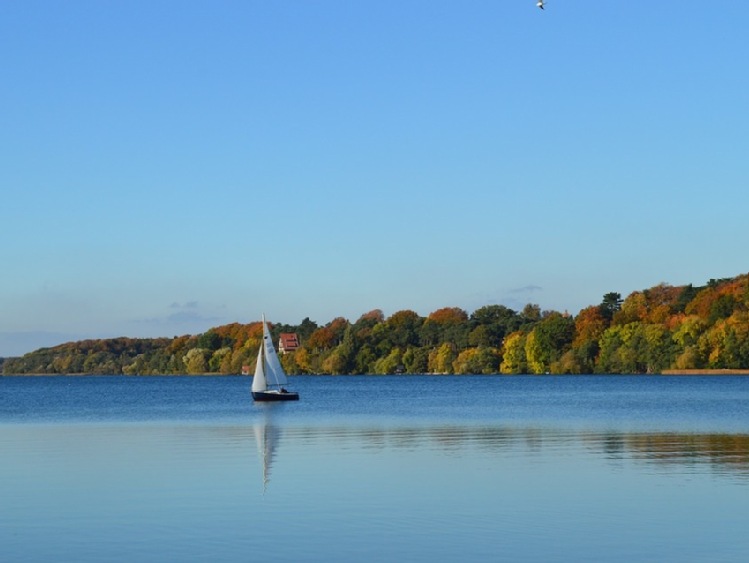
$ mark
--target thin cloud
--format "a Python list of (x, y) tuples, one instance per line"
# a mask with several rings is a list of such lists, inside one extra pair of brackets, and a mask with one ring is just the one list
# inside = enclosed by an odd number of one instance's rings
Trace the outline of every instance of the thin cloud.
[(171, 314), (166, 317), (166, 322), (177, 323), (184, 323), (209, 322), (220, 321), (221, 317), (205, 315), (195, 311), (178, 311), (178, 312)]
[(163, 315), (159, 315), (135, 320), (134, 322), (143, 325), (181, 327), (186, 330), (194, 330), (196, 327), (209, 325), (210, 323), (219, 324), (225, 319), (215, 313), (215, 309), (224, 309), (225, 306), (211, 307), (202, 306), (198, 301), (189, 301), (184, 303), (174, 302), (167, 306), (169, 312)]
[(544, 289), (540, 286), (530, 284), (525, 286), (517, 288), (511, 289), (509, 293), (533, 293)]
[(169, 308), (174, 309), (197, 309), (200, 304), (196, 301), (190, 301), (182, 304), (177, 302), (173, 302), (173, 303), (169, 305)]

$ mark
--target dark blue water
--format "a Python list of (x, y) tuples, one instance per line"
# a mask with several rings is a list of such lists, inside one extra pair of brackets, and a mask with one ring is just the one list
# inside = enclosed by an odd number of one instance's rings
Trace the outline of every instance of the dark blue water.
[[(299, 403), (272, 406), (279, 414), (297, 420), (343, 417), (346, 421), (375, 420), (445, 421), (537, 424), (682, 430), (686, 429), (749, 432), (749, 377), (621, 376), (368, 376), (364, 377), (296, 377), (291, 381), (303, 397)], [(242, 377), (10, 377), (0, 378), (0, 423), (19, 422), (69, 422), (189, 420), (237, 421), (249, 420), (262, 412), (262, 405), (253, 404), (249, 396), (250, 378)]]
[(252, 404), (246, 377), (0, 377), (0, 556), (3, 561), (348, 561), (357, 558), (369, 561), (749, 561), (749, 538), (744, 530), (749, 519), (749, 377), (464, 377), (293, 377), (291, 386), (301, 394), (300, 402), (272, 405)]

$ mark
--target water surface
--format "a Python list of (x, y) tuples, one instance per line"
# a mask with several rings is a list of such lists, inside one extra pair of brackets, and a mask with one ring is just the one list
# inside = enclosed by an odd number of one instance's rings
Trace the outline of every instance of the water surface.
[(0, 377), (0, 526), (4, 561), (60, 561), (60, 553), (75, 561), (349, 561), (356, 557), (374, 561), (749, 561), (745, 524), (749, 516), (749, 377), (389, 377), (293, 377), (292, 386), (302, 394), (299, 403), (260, 405), (249, 400), (249, 378), (239, 377)]

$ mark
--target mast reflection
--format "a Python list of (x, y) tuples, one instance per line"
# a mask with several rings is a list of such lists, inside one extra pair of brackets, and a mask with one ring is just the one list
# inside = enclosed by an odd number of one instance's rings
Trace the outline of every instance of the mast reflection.
[(262, 419), (254, 424), (253, 429), (260, 460), (262, 472), (263, 494), (265, 494), (269, 485), (272, 465), (273, 461), (281, 434), (281, 428), (272, 422), (270, 408), (263, 415)]

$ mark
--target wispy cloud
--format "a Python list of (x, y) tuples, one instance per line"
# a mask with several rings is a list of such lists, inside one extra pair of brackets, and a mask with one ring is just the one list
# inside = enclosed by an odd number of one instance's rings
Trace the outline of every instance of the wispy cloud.
[(174, 309), (197, 309), (199, 306), (198, 301), (191, 301), (183, 303), (174, 302), (169, 305), (169, 308)]
[(538, 286), (533, 284), (529, 284), (518, 288), (510, 289), (510, 293), (520, 294), (525, 293), (532, 293), (543, 290), (542, 286)]
[(183, 303), (173, 302), (168, 305), (164, 314), (134, 320), (137, 324), (181, 330), (187, 332), (202, 331), (213, 325), (218, 324), (226, 320), (216, 312), (225, 306), (203, 305), (197, 301), (188, 301)]
[(169, 315), (165, 319), (166, 321), (172, 323), (185, 323), (208, 322), (220, 321), (222, 318), (218, 316), (203, 314), (197, 311), (179, 311)]

